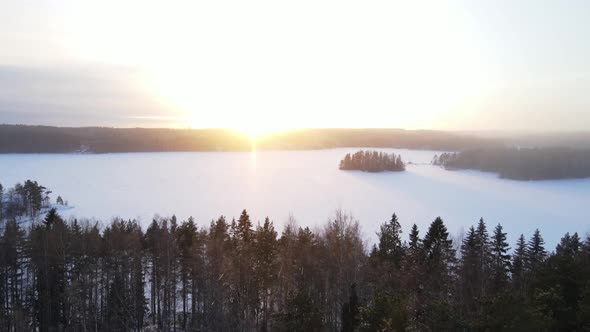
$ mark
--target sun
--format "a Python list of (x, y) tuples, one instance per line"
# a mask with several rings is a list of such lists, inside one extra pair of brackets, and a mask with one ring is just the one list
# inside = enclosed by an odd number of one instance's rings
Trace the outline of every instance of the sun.
[(272, 135), (290, 129), (285, 127), (275, 126), (266, 126), (250, 124), (252, 125), (240, 126), (233, 129), (248, 136), (252, 140), (260, 139), (260, 138)]
[(178, 117), (178, 123), (184, 123), (184, 127), (196, 129), (203, 128), (215, 128), (232, 130), (247, 137), (254, 142), (255, 141), (265, 137), (271, 136), (278, 133), (296, 129), (296, 127), (277, 124), (269, 122), (263, 123), (256, 121), (250, 121), (247, 119), (243, 118), (229, 122), (225, 125), (221, 125), (221, 123), (217, 122), (212, 125), (206, 126), (201, 118), (197, 118), (191, 115), (187, 116)]

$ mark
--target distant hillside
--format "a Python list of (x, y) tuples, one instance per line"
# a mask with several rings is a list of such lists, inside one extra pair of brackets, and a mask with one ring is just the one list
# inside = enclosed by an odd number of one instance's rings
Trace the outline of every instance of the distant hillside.
[[(223, 129), (176, 129), (112, 128), (89, 127), (85, 128), (67, 128), (42, 126), (0, 125), (0, 153), (63, 153), (82, 152), (95, 153), (130, 152), (206, 151), (246, 151), (252, 149), (252, 143), (249, 137), (235, 131)], [(439, 131), (390, 129), (303, 129), (283, 132), (260, 138), (256, 142), (257, 149), (315, 149), (349, 147), (369, 147), (449, 150), (460, 150), (498, 145), (494, 140)]]
[(445, 153), (434, 157), (433, 164), (443, 166), (448, 169), (471, 169), (497, 173), (501, 178), (524, 180), (562, 179), (571, 178), (590, 178), (590, 149), (554, 148), (498, 148), (496, 149), (479, 149), (469, 150), (457, 153)]

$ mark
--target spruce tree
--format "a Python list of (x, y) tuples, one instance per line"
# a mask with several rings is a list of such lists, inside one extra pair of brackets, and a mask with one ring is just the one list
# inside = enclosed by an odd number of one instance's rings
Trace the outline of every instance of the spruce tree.
[(419, 232), (418, 228), (416, 224), (413, 224), (409, 234), (409, 250), (413, 252), (415, 252), (420, 249), (421, 243), (421, 241), (419, 237)]
[(544, 246), (544, 241), (540, 234), (540, 230), (536, 229), (532, 237), (529, 241), (527, 245), (526, 252), (527, 262), (526, 267), (528, 271), (535, 273), (540, 264), (544, 261), (547, 255)]
[(515, 251), (513, 256), (512, 267), (512, 278), (513, 284), (516, 290), (522, 293), (526, 290), (526, 266), (528, 265), (526, 251), (527, 251), (525, 239), (523, 234), (521, 234), (517, 242)]
[(452, 271), (455, 261), (455, 251), (453, 248), (452, 241), (442, 219), (438, 216), (431, 224), (423, 240), (423, 248), (425, 256), (425, 264), (427, 283), (427, 291), (434, 299), (438, 299), (444, 301), (448, 300), (452, 279)]
[(472, 319), (471, 315), (476, 308), (476, 302), (479, 298), (478, 289), (479, 285), (478, 274), (478, 241), (476, 232), (473, 226), (471, 226), (464, 238), (461, 245), (461, 259), (459, 263), (459, 301), (462, 305), (461, 309), (463, 314), (466, 315), (467, 319)]
[(486, 225), (482, 217), (480, 218), (475, 233), (475, 240), (477, 257), (475, 281), (477, 282), (478, 291), (477, 294), (482, 299), (485, 295), (486, 288), (491, 271), (490, 272), (491, 256), (489, 237)]
[(381, 229), (378, 235), (379, 238), (378, 253), (382, 260), (391, 262), (395, 267), (399, 268), (403, 254), (403, 250), (400, 233), (402, 233), (401, 226), (395, 213), (392, 216), (390, 221), (381, 225)]
[(324, 326), (320, 309), (314, 302), (312, 297), (306, 291), (296, 291), (295, 293), (291, 292), (287, 296), (285, 313), (281, 317), (280, 322), (284, 331), (302, 332), (315, 331), (324, 331)]
[(559, 243), (556, 248), (556, 254), (561, 255), (565, 255), (573, 257), (579, 252), (582, 246), (578, 234), (574, 233), (571, 237), (568, 231), (561, 239)]
[(1, 183), (0, 184), (0, 226), (2, 223), (2, 221), (4, 217), (4, 189)]
[(495, 227), (491, 242), (491, 252), (492, 260), (491, 264), (492, 280), (492, 289), (497, 291), (503, 288), (509, 280), (509, 275), (511, 267), (511, 263), (510, 261), (511, 257), (508, 252), (510, 248), (507, 242), (507, 235), (504, 231), (500, 223)]

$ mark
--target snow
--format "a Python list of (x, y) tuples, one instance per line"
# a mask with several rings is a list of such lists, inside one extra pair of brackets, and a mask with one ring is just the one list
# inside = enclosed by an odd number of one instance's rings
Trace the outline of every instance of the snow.
[(0, 181), (6, 188), (30, 178), (51, 189), (53, 201), (59, 194), (77, 208), (60, 211), (61, 215), (94, 218), (106, 222), (117, 216), (127, 219), (138, 218), (145, 227), (154, 215), (169, 216), (175, 214), (181, 220), (194, 216), (201, 226), (208, 226), (210, 221), (220, 216), (237, 217), (245, 207), (256, 223), (269, 216), (279, 231), (292, 213), (300, 226), (321, 227), (338, 207), (350, 212), (360, 221), (367, 243), (374, 242), (380, 224), (389, 219), (393, 211), (398, 215), (406, 235), (412, 223), (417, 223), (423, 237), (430, 222), (438, 216), (442, 216), (452, 236), (456, 236), (483, 217), (487, 222), (490, 234), (498, 222), (502, 223), (512, 245), (522, 232), (527, 238), (539, 227), (551, 251), (565, 232), (578, 232), (583, 235), (590, 231), (588, 203), (590, 199), (590, 179), (560, 180), (528, 182), (500, 179), (493, 174), (471, 171), (448, 171), (428, 164), (436, 151), (378, 149), (387, 152), (401, 153), (403, 161), (416, 163), (408, 166), (406, 172), (368, 173), (338, 170), (339, 159), (358, 148), (306, 151), (161, 153), (108, 154), (95, 155), (79, 154), (18, 154), (0, 155)]

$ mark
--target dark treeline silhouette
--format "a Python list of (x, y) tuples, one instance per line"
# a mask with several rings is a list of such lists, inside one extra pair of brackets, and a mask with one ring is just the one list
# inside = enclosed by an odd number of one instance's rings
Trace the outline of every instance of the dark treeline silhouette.
[(42, 220), (25, 229), (13, 218), (2, 217), (6, 227), (0, 237), (0, 330), (5, 331), (413, 331), (580, 331), (590, 329), (590, 238), (582, 239), (576, 234), (565, 234), (554, 252), (548, 253), (538, 229), (528, 241), (521, 235), (512, 253), (502, 226), (498, 224), (490, 234), (483, 220), (469, 230), (459, 244), (454, 243), (442, 219), (436, 217), (422, 237), (415, 224), (404, 238), (396, 214), (381, 226), (377, 242), (368, 253), (362, 241), (358, 222), (340, 211), (318, 231), (297, 227), (292, 220), (279, 236), (269, 218), (255, 227), (245, 209), (236, 221), (221, 217), (202, 228), (191, 218), (181, 222), (174, 217), (154, 220), (145, 230), (135, 221), (115, 220), (103, 228), (96, 223), (63, 220), (52, 208)]
[(472, 169), (497, 173), (504, 178), (523, 180), (530, 180), (576, 178), (583, 178), (590, 177), (590, 149), (549, 148), (507, 148), (505, 149), (481, 149), (469, 150), (458, 153), (444, 153), (439, 156), (435, 156), (432, 163), (443, 166), (448, 169)]
[[(247, 151), (252, 149), (252, 140), (248, 136), (234, 131), (222, 129), (179, 129), (107, 128), (92, 127), (86, 128), (67, 128), (42, 126), (0, 125), (0, 153), (59, 153), (82, 152), (98, 153), (121, 152), (207, 151)], [(456, 150), (495, 145), (495, 141), (445, 132), (421, 130), (411, 131), (399, 129), (302, 129), (282, 132), (257, 138), (256, 149), (314, 149), (348, 147), (376, 147), (448, 150)]]
[(361, 150), (351, 154), (347, 152), (346, 156), (340, 161), (339, 170), (360, 170), (368, 172), (397, 171), (405, 171), (405, 165), (401, 158), (401, 154), (396, 156), (394, 153), (389, 154), (377, 151), (367, 151)]

